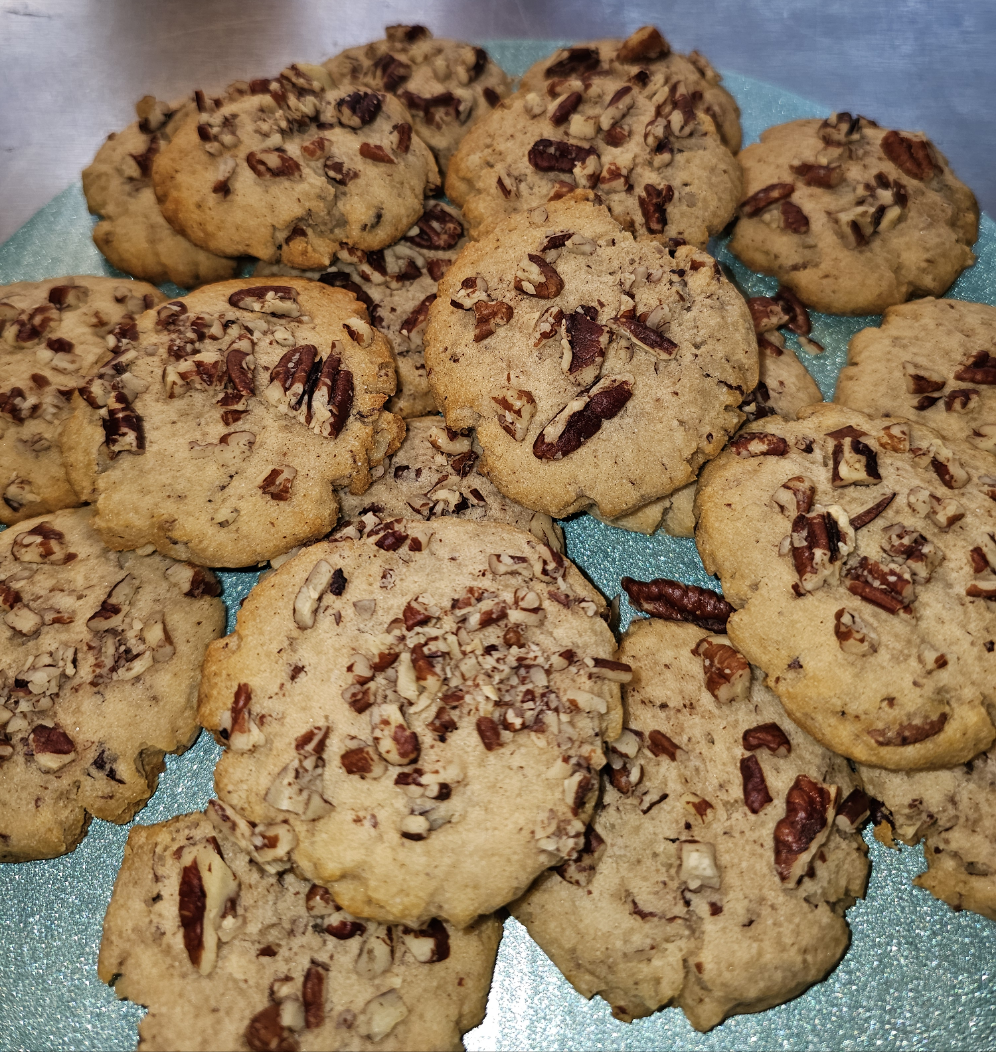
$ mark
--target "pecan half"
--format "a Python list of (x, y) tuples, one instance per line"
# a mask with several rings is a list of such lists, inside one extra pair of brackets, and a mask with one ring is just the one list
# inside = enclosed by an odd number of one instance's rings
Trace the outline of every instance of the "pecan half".
[(418, 247), (426, 249), (446, 250), (454, 247), (463, 235), (463, 228), (459, 220), (449, 211), (440, 204), (433, 204), (426, 208), (422, 215), (416, 223), (417, 233), (409, 232), (404, 240)]
[(776, 825), (774, 832), (774, 855), (775, 867), (782, 882), (788, 881), (797, 859), (804, 854), (827, 824), (828, 812), (832, 801), (830, 788), (801, 774), (796, 779), (786, 795), (786, 814)]
[(638, 196), (638, 202), (648, 234), (662, 234), (667, 226), (667, 216), (666, 207), (674, 197), (673, 187), (666, 183), (664, 187), (658, 187), (650, 183), (644, 185), (644, 193)]
[(558, 272), (540, 255), (530, 253), (519, 263), (514, 276), (514, 286), (516, 290), (543, 299), (554, 299), (563, 291), (564, 283)]
[(744, 801), (749, 811), (753, 814), (757, 814), (768, 804), (772, 802), (772, 798), (768, 790), (762, 768), (756, 756), (751, 755), (741, 759), (739, 764), (742, 780)]
[(771, 205), (788, 198), (795, 191), (794, 183), (774, 183), (760, 189), (743, 201), (740, 206), (743, 214), (748, 217), (754, 217)]
[(623, 576), (621, 583), (632, 605), (641, 612), (666, 620), (688, 622), (710, 631), (720, 633), (725, 631), (728, 618), (735, 609), (714, 591), (668, 579), (660, 578), (645, 582)]
[(742, 743), (745, 750), (754, 751), (761, 748), (765, 748), (776, 757), (785, 757), (791, 754), (791, 741), (777, 723), (771, 722), (746, 729), (742, 736)]
[(605, 376), (588, 391), (568, 403), (538, 435), (533, 446), (533, 455), (539, 459), (558, 460), (577, 450), (600, 430), (602, 422), (616, 417), (632, 396), (633, 390), (632, 378), (624, 376)]
[(720, 639), (707, 638), (701, 639), (692, 652), (702, 658), (706, 689), (721, 703), (729, 703), (746, 700), (750, 689), (751, 676), (749, 664), (743, 656), (727, 643)]
[(929, 141), (904, 136), (892, 129), (881, 139), (881, 148), (886, 157), (906, 175), (918, 181), (924, 181), (932, 177), (939, 168), (935, 163)]

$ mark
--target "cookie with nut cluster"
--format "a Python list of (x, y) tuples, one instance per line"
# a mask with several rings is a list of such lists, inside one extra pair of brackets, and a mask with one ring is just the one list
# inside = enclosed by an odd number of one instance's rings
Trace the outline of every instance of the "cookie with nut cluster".
[(184, 122), (153, 163), (153, 185), (164, 217), (179, 233), (200, 247), (221, 256), (247, 255), (304, 269), (328, 266), (341, 240), (363, 250), (379, 250), (397, 241), (422, 213), (424, 196), (439, 188), (438, 170), (429, 148), (413, 133), (410, 114), (394, 96), (360, 89), (335, 87), (325, 68), (299, 63), (282, 71), (278, 78), (250, 81), (250, 95), (216, 101), (205, 98), (197, 121)]
[[(687, 625), (647, 618), (635, 621), (624, 636), (618, 657), (636, 670), (626, 690), (626, 729), (610, 746), (601, 804), (587, 828), (583, 849), (572, 860), (542, 876), (511, 910), (583, 997), (602, 996), (625, 1022), (675, 1003), (698, 1030), (708, 1030), (731, 1014), (760, 1011), (793, 998), (826, 975), (842, 957), (850, 938), (843, 912), (863, 894), (868, 870), (865, 845), (854, 829), (869, 809), (845, 760), (823, 748), (790, 721), (759, 671), (750, 667), (708, 617)], [(634, 594), (656, 583), (630, 582)]]
[(421, 520), (382, 519), (370, 512), (361, 521), (306, 549), (262, 581), (243, 604), (234, 634), (217, 643), (207, 655), (199, 709), (200, 721), (227, 747), (214, 774), (219, 798), (248, 822), (266, 827), (276, 854), (309, 879), (329, 887), (337, 903), (355, 916), (422, 927), (434, 915), (461, 927), (520, 895), (539, 873), (576, 852), (597, 794), (597, 772), (605, 761), (601, 743), (617, 736), (621, 726), (620, 683), (631, 671), (617, 661), (603, 599), (570, 563), (529, 534), (503, 524), (448, 518)]
[(875, 419), (837, 405), (823, 404), (805, 409), (795, 423), (773, 416), (748, 425), (702, 473), (697, 499), (697, 544), (707, 571), (719, 575), (726, 598), (738, 609), (729, 619), (728, 632), (736, 647), (762, 669), (792, 718), (826, 746), (862, 763), (897, 770), (943, 767), (963, 763), (991, 745), (995, 733), (989, 716), (996, 680), (996, 482), (991, 455), (945, 438), (923, 425), (886, 418)]
[(971, 249), (978, 234), (979, 210), (972, 191), (956, 178), (945, 158), (922, 134), (884, 129), (866, 118), (838, 112), (825, 120), (803, 119), (768, 129), (739, 155), (744, 175), (744, 200), (729, 248), (751, 269), (776, 276), (808, 306), (834, 314), (875, 314), (913, 297), (942, 294), (962, 271), (976, 261)]
[(467, 134), (449, 165), (446, 181), (447, 194), (464, 209), (474, 239), (482, 237), (508, 216), (564, 197), (578, 187), (599, 192), (615, 219), (633, 234), (682, 239), (702, 247), (731, 220), (742, 191), (742, 176), (733, 152), (740, 148), (739, 110), (704, 57), (676, 55), (656, 29), (644, 27), (625, 41), (609, 40), (560, 50), (528, 71), (521, 87)]
[(744, 393), (757, 385), (757, 347), (745, 302), (709, 254), (687, 245), (669, 249), (654, 239), (635, 239), (619, 227), (606, 208), (580, 196), (511, 217), (484, 240), (468, 246), (444, 278), (426, 330), (425, 355), (431, 387), (447, 423), (453, 430), (474, 427), (484, 452), (483, 472), (514, 501), (558, 518), (591, 507), (606, 518), (616, 519), (676, 490), (694, 478), (699, 466), (717, 453), (743, 417), (737, 408)]
[(936, 430), (945, 439), (965, 441), (983, 451), (996, 454), (996, 307), (957, 300), (927, 298), (888, 309), (879, 328), (864, 328), (850, 340), (847, 365), (840, 372), (834, 401), (872, 415), (912, 417)]
[(860, 766), (859, 771), (869, 795), (878, 801), (876, 837), (892, 847), (897, 839), (911, 846), (922, 841), (928, 870), (914, 878), (914, 883), (957, 910), (969, 909), (996, 921), (996, 839), (993, 828), (993, 802), (996, 791), (996, 759), (989, 750), (956, 767), (945, 770), (914, 772), (893, 772)]
[(511, 92), (511, 80), (481, 47), (458, 41), (434, 37), (426, 27), (418, 25), (387, 26), (385, 39), (345, 50), (323, 64), (338, 85), (353, 84), (396, 95), (410, 111), (415, 134), (431, 148), (441, 172), (445, 173), (450, 158), (469, 129)]
[(93, 509), (69, 509), (17, 524), (0, 533), (0, 863), (57, 857), (74, 849), (85, 834), (91, 816), (120, 823), (130, 820), (154, 792), (166, 752), (181, 752), (197, 738), (196, 694), (207, 643), (223, 633), (225, 612), (213, 573), (145, 551), (118, 554), (107, 549), (92, 527)]
[(264, 860), (224, 805), (212, 800), (205, 814), (182, 815), (154, 826), (136, 826), (130, 833), (104, 924), (97, 974), (121, 996), (149, 1008), (139, 1025), (140, 1047), (150, 1050), (270, 1049), (462, 1049), (460, 1036), (482, 1020), (501, 932), (500, 922), (488, 916), (463, 931), (436, 919), (417, 929), (354, 919), (334, 903), (328, 891)]
[(245, 566), (267, 559), (329, 532), (337, 520), (336, 486), (364, 490), (371, 482), (371, 470), (401, 443), (404, 421), (381, 408), (395, 389), (394, 370), (387, 341), (368, 322), (365, 308), (348, 292), (298, 278), (280, 278), (280, 284), (259, 284), (256, 278), (217, 283), (143, 314), (115, 343), (113, 356), (81, 384), (77, 410), (61, 434), (62, 447), (72, 485), (82, 497), (96, 502), (95, 526), (110, 548), (129, 549), (151, 544), (164, 554), (209, 566)]
[(388, 403), (389, 410), (408, 418), (436, 412), (436, 406), (427, 379), (424, 361), (423, 339), (429, 308), (436, 298), (438, 283), (467, 242), (462, 217), (457, 209), (440, 201), (430, 201), (421, 217), (399, 242), (383, 250), (365, 252), (344, 244), (338, 247), (331, 269), (302, 272), (277, 264), (257, 264), (256, 275), (299, 274), (351, 292), (367, 307), (372, 324), (388, 338), (394, 355), (398, 378), (398, 390)]
[(477, 468), (483, 451), (472, 434), (462, 434), (447, 429), (439, 415), (408, 420), (405, 440), (396, 452), (384, 462), (384, 474), (362, 495), (353, 495), (346, 490), (338, 491), (342, 521), (359, 519), (370, 510), (382, 518), (421, 518), (429, 522), (448, 515), (473, 520), (505, 523), (527, 531), (557, 552), (564, 552), (564, 533), (549, 515), (524, 508), (505, 497)]
[(158, 290), (148, 284), (104, 277), (70, 276), (35, 282), (19, 282), (0, 289), (0, 521), (7, 525), (81, 503), (70, 483), (56, 439), (70, 415), (73, 390), (102, 359), (108, 356), (107, 341), (132, 325), (136, 316), (166, 299)]
[(234, 277), (237, 261), (207, 252), (182, 236), (167, 223), (160, 210), (151, 181), (153, 160), (184, 122), (197, 119), (197, 100), (189, 98), (170, 103), (146, 95), (136, 105), (138, 121), (109, 136), (82, 174), (83, 189), (89, 210), (101, 218), (92, 231), (93, 241), (112, 266), (155, 285), (170, 281), (185, 289)]

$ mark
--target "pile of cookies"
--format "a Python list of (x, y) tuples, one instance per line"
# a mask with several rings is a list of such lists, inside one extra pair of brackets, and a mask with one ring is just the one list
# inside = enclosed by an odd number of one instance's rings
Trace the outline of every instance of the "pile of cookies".
[[(105, 923), (98, 972), (122, 996), (146, 1006), (142, 1048), (455, 1048), (483, 1016), (505, 912), (513, 913), (583, 996), (602, 995), (624, 1021), (676, 1004), (699, 1030), (791, 999), (833, 969), (850, 941), (844, 914), (867, 885), (866, 820), (885, 843), (926, 841), (930, 869), (917, 882), (948, 903), (996, 918), (992, 745), (996, 730), (996, 309), (938, 297), (974, 258), (975, 200), (926, 138), (845, 113), (775, 127), (740, 153), (739, 109), (702, 54), (676, 55), (656, 28), (562, 49), (527, 71), (517, 90), (482, 48), (395, 25), (380, 42), (172, 103), (141, 99), (135, 124), (108, 139), (82, 177), (101, 252), (136, 280), (75, 276), (0, 288), (0, 654), (0, 862), (56, 857), (78, 846), (92, 817), (128, 822), (154, 791), (165, 753), (185, 750), (203, 726), (223, 748), (208, 809), (132, 830)], [(691, 536), (724, 595), (673, 580), (621, 580), (638, 618), (619, 640), (617, 611), (569, 560), (559, 519), (586, 512), (624, 530)], [(817, 355), (808, 309), (886, 317), (854, 337), (834, 403), (827, 403), (791, 344)], [(733, 222), (732, 251), (781, 283), (774, 296), (746, 298), (705, 246)], [(217, 569), (269, 565), (226, 636)], [(169, 280), (191, 291), (169, 301), (155, 286)]]

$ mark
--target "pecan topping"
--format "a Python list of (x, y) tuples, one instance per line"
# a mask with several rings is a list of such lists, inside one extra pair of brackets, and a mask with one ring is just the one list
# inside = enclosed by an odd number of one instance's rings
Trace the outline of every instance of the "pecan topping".
[(656, 28), (651, 26), (644, 26), (634, 32), (621, 44), (615, 57), (620, 61), (627, 62), (642, 60), (652, 60), (668, 55), (670, 51), (669, 44)]
[(803, 234), (809, 231), (809, 219), (797, 204), (789, 200), (782, 200), (780, 208), (782, 223), (785, 228), (794, 233)]
[(935, 163), (929, 142), (901, 135), (892, 129), (882, 138), (881, 147), (886, 157), (907, 176), (918, 181), (927, 180), (940, 170)]
[(842, 832), (849, 833), (854, 831), (869, 817), (872, 801), (863, 790), (856, 788), (850, 792), (838, 809), (835, 819), (835, 823)]
[[(229, 305), (240, 309), (288, 317), (297, 317), (301, 315), (297, 289), (287, 286), (270, 285), (248, 287), (237, 290), (229, 296)], [(167, 308), (173, 305), (167, 304)]]
[(788, 198), (794, 191), (794, 183), (773, 183), (757, 191), (741, 203), (741, 209), (744, 216), (753, 217), (771, 205)]
[(564, 881), (580, 887), (587, 887), (594, 877), (597, 865), (606, 849), (606, 843), (590, 823), (585, 830), (582, 849), (573, 857), (554, 869)]
[(673, 200), (674, 192), (672, 186), (667, 184), (662, 188), (649, 183), (644, 185), (644, 193), (638, 196), (638, 202), (648, 234), (662, 234), (667, 226), (667, 217), (666, 206)]
[(655, 329), (634, 318), (619, 316), (612, 319), (613, 328), (621, 329), (628, 339), (645, 350), (671, 358), (678, 349), (678, 345)]
[(676, 761), (676, 754), (681, 747), (668, 736), (659, 730), (653, 729), (648, 733), (648, 742), (647, 746), (649, 750), (654, 757), (659, 757), (666, 754), (671, 761)]
[(836, 611), (834, 632), (841, 650), (846, 653), (850, 653), (862, 656), (866, 656), (876, 652), (878, 648), (878, 636), (872, 627), (868, 625), (857, 615), (845, 608)]
[(123, 393), (113, 391), (109, 397), (106, 405), (101, 413), (108, 458), (113, 460), (121, 453), (126, 452), (138, 455), (145, 452), (146, 445), (142, 418), (131, 407)]
[(580, 92), (574, 91), (565, 96), (554, 105), (549, 115), (549, 120), (553, 125), (558, 127), (566, 122), (578, 107), (582, 100), (582, 96)]
[(305, 1012), (305, 1029), (315, 1029), (321, 1027), (324, 1021), (325, 995), (325, 971), (328, 966), (312, 963), (306, 971), (302, 987), (302, 1000)]
[(730, 448), (738, 457), (745, 458), (760, 456), (785, 456), (788, 452), (788, 444), (783, 437), (771, 433), (754, 431), (745, 433), (737, 437), (730, 442)]
[(831, 433), (827, 437), (833, 440), (832, 457), (832, 486), (836, 488), (852, 485), (868, 485), (882, 481), (877, 462), (877, 454), (873, 448), (861, 440), (866, 435), (859, 433), (861, 437), (842, 434), (856, 429), (845, 428)]
[(793, 521), (790, 535), (792, 556), (802, 589), (807, 592), (816, 591), (833, 573), (836, 565), (853, 549), (854, 535), (846, 519), (846, 513), (836, 506), (824, 510), (818, 506), (816, 511), (806, 514), (800, 513)]
[(586, 387), (596, 381), (605, 355), (605, 348), (609, 340), (609, 331), (597, 321), (597, 308), (582, 306), (564, 318), (564, 334), (570, 350), (567, 374), (578, 384)]
[(807, 476), (794, 476), (786, 481), (772, 496), (772, 500), (782, 511), (786, 515), (793, 520), (797, 514), (808, 513), (811, 507), (815, 493), (815, 484)]
[(359, 148), (360, 156), (375, 162), (394, 165), (396, 162), (389, 152), (382, 145), (363, 142)]
[(850, 592), (891, 614), (895, 614), (910, 606), (916, 597), (910, 571), (904, 567), (884, 566), (863, 556), (858, 565), (847, 572), (847, 587)]
[(887, 495), (873, 505), (858, 513), (850, 519), (850, 524), (853, 530), (859, 529), (873, 521), (877, 517), (889, 506), (896, 496), (895, 492)]
[(709, 631), (720, 633), (725, 632), (727, 620), (734, 610), (719, 594), (711, 590), (663, 578), (643, 582), (624, 576), (621, 583), (632, 605), (639, 611), (665, 620), (689, 622)]
[(474, 303), (474, 308), (476, 323), (474, 333), (474, 342), (481, 342), (489, 338), (498, 328), (508, 324), (513, 315), (513, 309), (510, 304), (503, 301), (488, 302), (481, 300)]
[(554, 299), (563, 291), (564, 283), (558, 272), (540, 255), (529, 253), (526, 258), (520, 262), (514, 276), (514, 286), (516, 290), (543, 299)]
[(954, 377), (957, 381), (983, 385), (996, 385), (996, 356), (987, 351), (979, 351), (955, 372)]
[(250, 151), (246, 158), (247, 165), (258, 178), (296, 177), (302, 175), (302, 168), (296, 160), (280, 150)]
[(498, 408), (499, 412), (497, 418), (500, 427), (516, 441), (521, 443), (525, 438), (531, 421), (536, 411), (536, 402), (531, 392), (522, 390), (510, 390), (499, 396), (492, 396), (492, 400)]
[(805, 775), (798, 775), (786, 796), (786, 814), (774, 827), (774, 855), (775, 867), (783, 883), (789, 879), (796, 859), (807, 851), (818, 835), (826, 827), (828, 813), (831, 803), (831, 792), (828, 787), (811, 779)]
[(785, 305), (774, 298), (760, 296), (748, 298), (747, 302), (751, 315), (755, 333), (759, 335), (779, 328), (788, 323), (789, 315)]
[(489, 751), (493, 751), (501, 746), (500, 731), (497, 723), (491, 717), (479, 717), (476, 721), (476, 727), (480, 738), (485, 748)]
[(440, 204), (431, 204), (416, 223), (418, 232), (414, 234), (410, 233), (404, 240), (420, 248), (427, 249), (446, 250), (454, 247), (463, 235), (463, 228), (459, 220), (450, 212)]
[(789, 739), (777, 723), (772, 722), (750, 728), (743, 733), (742, 742), (744, 749), (751, 752), (761, 748), (765, 748), (776, 757), (784, 757), (791, 754), (791, 743)]
[(381, 97), (375, 93), (358, 91), (347, 95), (337, 101), (335, 105), (340, 122), (345, 126), (356, 129), (371, 123), (379, 115), (381, 108)]
[(245, 398), (254, 394), (253, 376), (251, 370), (254, 360), (249, 352), (237, 349), (228, 350), (226, 358), (226, 368), (228, 376), (238, 394)]
[(282, 465), (271, 470), (258, 487), (263, 493), (269, 495), (273, 500), (286, 501), (290, 499), (293, 482), (298, 470), (288, 465)]
[(563, 58), (552, 64), (545, 71), (546, 79), (574, 77), (595, 71), (599, 65), (599, 53), (597, 48), (579, 47), (567, 48)]
[(412, 311), (403, 322), (400, 328), (401, 334), (409, 338), (415, 333), (424, 328), (427, 322), (430, 307), (437, 297), (436, 293), (431, 293), (424, 298)]
[(69, 551), (64, 534), (58, 530), (48, 521), (43, 521), (31, 529), (23, 531), (15, 536), (12, 547), (12, 553), (16, 561), (28, 563), (44, 563), (52, 565), (63, 565), (76, 559), (78, 554)]
[(604, 420), (612, 419), (621, 411), (632, 395), (632, 381), (630, 377), (616, 376), (607, 376), (562, 409), (537, 437), (533, 446), (533, 455), (539, 459), (558, 460), (578, 449), (599, 431)]
[(742, 780), (744, 801), (749, 811), (753, 814), (757, 814), (768, 804), (773, 801), (768, 790), (762, 768), (756, 756), (751, 755), (741, 759), (739, 764)]
[(921, 724), (907, 723), (895, 727), (879, 728), (873, 728), (868, 731), (869, 736), (881, 747), (901, 747), (918, 743), (937, 735), (943, 730), (948, 718), (947, 712)]
[(586, 165), (591, 157), (598, 161), (598, 151), (593, 147), (585, 147), (560, 140), (538, 139), (528, 151), (528, 162), (535, 170), (543, 172), (571, 172)]
[(807, 186), (827, 188), (833, 188), (839, 185), (843, 180), (844, 173), (842, 165), (823, 165), (801, 162), (789, 166), (792, 173), (801, 177)]
[(692, 652), (702, 658), (706, 687), (717, 701), (725, 703), (745, 700), (749, 692), (751, 677), (749, 664), (739, 652), (720, 639), (706, 638), (701, 639)]
[(912, 394), (923, 394), (941, 391), (946, 385), (946, 377), (942, 374), (911, 361), (907, 360), (902, 363), (907, 391)]

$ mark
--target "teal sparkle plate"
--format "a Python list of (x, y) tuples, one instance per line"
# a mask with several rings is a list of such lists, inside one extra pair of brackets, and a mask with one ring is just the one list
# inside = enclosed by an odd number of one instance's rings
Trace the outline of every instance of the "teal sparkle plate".
[[(921, 849), (886, 850), (868, 835), (872, 868), (867, 897), (848, 912), (853, 944), (837, 969), (824, 981), (790, 1003), (757, 1015), (735, 1016), (705, 1035), (694, 1031), (677, 1008), (628, 1024), (618, 1022), (600, 998), (588, 1003), (576, 993), (516, 921), (507, 920), (485, 1021), (465, 1038), (467, 1049), (913, 1049), (930, 1048), (989, 1049), (996, 1046), (996, 1007), (991, 978), (996, 961), (996, 925), (970, 912), (956, 913), (910, 882), (925, 866)], [(94, 820), (82, 845), (71, 855), (51, 861), (0, 866), (0, 1049), (134, 1049), (142, 1008), (120, 1001), (96, 976), (96, 962), (102, 922), (129, 829)], [(692, 541), (660, 535), (650, 538), (615, 530), (583, 514), (565, 525), (569, 554), (609, 597), (618, 593), (620, 576), (669, 577), (717, 587), (705, 573)], [(60, 194), (0, 248), (0, 284), (76, 273), (113, 274), (90, 240), (92, 224), (78, 183)], [(169, 757), (157, 792), (138, 819), (144, 825), (204, 807), (212, 793), (212, 773), (219, 751), (207, 734), (182, 757)], [(795, 118), (826, 114), (829, 108), (744, 76), (728, 73), (723, 80), (741, 105), (745, 144), (755, 140), (763, 128)], [(842, 318), (813, 314), (813, 335), (827, 350), (819, 357), (802, 356), (826, 397), (831, 397), (851, 334), (879, 318)], [(984, 215), (976, 251), (980, 261), (959, 279), (949, 295), (996, 305), (996, 225)], [(503, 68), (516, 75), (558, 45), (555, 41), (499, 42), (485, 44)], [(748, 295), (770, 293), (777, 283), (744, 269), (718, 241), (712, 247)], [(256, 581), (255, 571), (221, 571), (230, 629), (240, 601)], [(633, 614), (623, 599), (623, 624)]]

